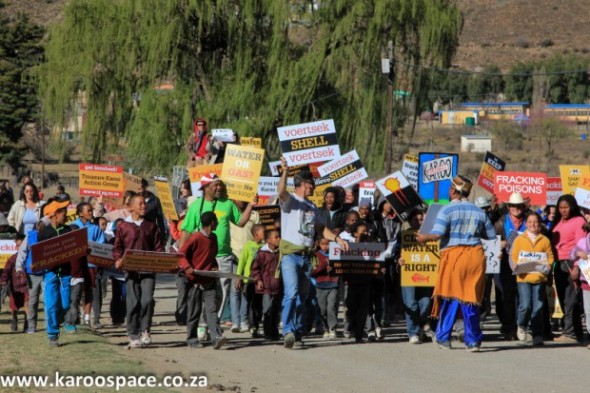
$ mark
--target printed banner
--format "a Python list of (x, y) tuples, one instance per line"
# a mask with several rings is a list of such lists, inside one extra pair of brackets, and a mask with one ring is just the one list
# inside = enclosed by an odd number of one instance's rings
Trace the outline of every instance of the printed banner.
[(511, 194), (516, 192), (521, 193), (524, 198), (530, 198), (531, 205), (544, 206), (547, 200), (546, 193), (547, 189), (546, 185), (547, 181), (547, 177), (545, 173), (524, 172), (496, 172), (494, 184), (495, 182), (494, 192), (499, 202), (508, 202)]
[(401, 172), (406, 178), (410, 184), (414, 189), (417, 189), (418, 185), (419, 162), (418, 157), (410, 154), (406, 154), (403, 161), (402, 168)]
[(171, 253), (134, 250), (126, 250), (126, 251), (122, 260), (122, 269), (127, 271), (146, 272), (171, 273), (176, 273), (178, 270), (178, 265), (183, 255)]
[(18, 251), (15, 240), (0, 240), (0, 269), (3, 269), (8, 259)]
[(329, 257), (329, 261), (373, 261), (384, 262), (386, 258), (391, 257), (395, 242), (390, 243), (386, 246), (382, 243), (349, 243), (349, 250), (347, 251), (343, 250), (336, 242), (330, 242)]
[(338, 143), (335, 126), (333, 120), (329, 119), (315, 122), (286, 126), (277, 128), (279, 138), (283, 155), (290, 166), (332, 160), (340, 156), (340, 149)]
[[(280, 179), (276, 177), (260, 176), (259, 179), (257, 192), (258, 192), (259, 197), (270, 197), (278, 195), (278, 186)], [(292, 177), (287, 177), (287, 192), (294, 192), (294, 185)]]
[(88, 262), (102, 268), (111, 269), (114, 267), (113, 249), (113, 245), (100, 243), (89, 241), (88, 246), (90, 249), (90, 253), (88, 256)]
[(411, 212), (416, 209), (424, 210), (426, 209), (426, 205), (415, 190), (410, 184), (400, 171), (398, 171), (376, 182), (376, 186), (391, 205), (395, 212), (403, 221), (407, 220)]
[(193, 167), (188, 168), (189, 180), (190, 178), (192, 195), (196, 197), (202, 196), (202, 193), (200, 181), (203, 176), (212, 173), (216, 174), (217, 176), (221, 176), (222, 170), (222, 164), (212, 164), (208, 165), (200, 165)]
[(560, 177), (547, 177), (547, 190), (546, 205), (556, 205), (559, 198), (563, 193), (562, 188), (562, 182)]
[(494, 239), (490, 240), (486, 240), (482, 239), (482, 244), (486, 261), (486, 274), (500, 274), (501, 246), (501, 236), (498, 236)]
[(405, 262), (401, 267), (401, 286), (422, 287), (434, 287), (438, 277), (439, 264), (440, 260), (439, 242), (418, 243), (416, 239), (416, 232), (410, 229), (402, 232), (402, 240), (401, 257)]
[(106, 197), (122, 198), (124, 191), (124, 184), (122, 167), (96, 164), (81, 163), (79, 166), (79, 190), (80, 196), (98, 196), (102, 195)]
[(227, 145), (221, 176), (226, 185), (228, 197), (231, 199), (248, 202), (253, 202), (258, 192), (258, 183), (262, 167), (265, 151), (261, 149), (249, 146), (231, 145)]
[(260, 224), (265, 225), (265, 230), (276, 229), (280, 229), (281, 215), (280, 205), (272, 205), (268, 206), (257, 206), (252, 209), (257, 212), (260, 218)]
[(490, 193), (494, 194), (494, 176), (496, 171), (504, 171), (506, 166), (505, 162), (495, 155), (488, 151), (485, 156), (482, 165), (480, 173), (477, 184), (482, 188)]
[(376, 186), (375, 181), (369, 180), (361, 181), (359, 185), (359, 194), (358, 198), (360, 207), (364, 203), (368, 203), (372, 209), (374, 205), (374, 195), (376, 190)]
[(458, 174), (458, 163), (459, 159), (457, 154), (441, 153), (427, 153), (421, 152), (419, 158), (418, 193), (427, 204), (436, 203), (446, 204), (450, 201), (449, 196), (449, 191), (451, 184), (451, 180)]
[(169, 219), (178, 221), (179, 217), (175, 207), (174, 201), (171, 193), (167, 177), (154, 177), (154, 182), (158, 197), (161, 203), (163, 212), (165, 216)]
[(211, 134), (215, 140), (225, 142), (235, 142), (236, 140), (236, 136), (233, 130), (231, 129), (211, 129)]
[(358, 183), (362, 180), (368, 178), (368, 174), (362, 164), (360, 158), (355, 150), (354, 150), (334, 160), (322, 165), (317, 169), (321, 177), (328, 177), (331, 179), (333, 186), (338, 186), (346, 188)]
[(251, 146), (259, 148), (262, 148), (262, 139), (258, 137), (240, 137), (240, 145), (245, 146)]
[(562, 181), (562, 189), (564, 194), (569, 194), (574, 195), (577, 187), (580, 181), (583, 176), (590, 175), (590, 165), (559, 165), (561, 179)]
[(51, 269), (64, 263), (68, 263), (73, 259), (80, 258), (86, 256), (88, 248), (87, 231), (86, 227), (77, 230), (69, 232), (63, 235), (43, 241), (31, 246), (32, 259), (32, 271), (36, 272), (47, 269)]
[(575, 191), (575, 198), (579, 206), (590, 209), (590, 175), (585, 175), (581, 177), (581, 178), (577, 187)]

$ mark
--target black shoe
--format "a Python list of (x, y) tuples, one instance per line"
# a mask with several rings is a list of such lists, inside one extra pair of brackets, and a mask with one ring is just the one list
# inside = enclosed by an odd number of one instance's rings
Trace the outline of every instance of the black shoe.
[(17, 332), (18, 330), (18, 323), (16, 319), (13, 319), (11, 322), (11, 332)]
[(26, 319), (25, 318), (23, 327), (23, 331), (25, 334), (28, 330), (28, 320)]
[(213, 348), (216, 349), (216, 350), (221, 348), (227, 342), (227, 338), (223, 336), (220, 336), (213, 340)]
[(197, 349), (205, 347), (204, 346), (201, 342), (197, 341), (193, 341), (195, 342), (190, 342), (187, 344), (189, 348)]

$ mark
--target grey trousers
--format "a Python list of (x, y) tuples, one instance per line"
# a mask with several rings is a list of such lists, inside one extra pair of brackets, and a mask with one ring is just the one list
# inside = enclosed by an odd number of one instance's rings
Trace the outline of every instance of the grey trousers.
[(83, 294), (84, 287), (84, 283), (78, 283), (70, 287), (70, 307), (65, 317), (65, 321), (66, 325), (75, 325), (78, 318), (79, 309), (79, 305)]
[[(235, 290), (232, 284), (232, 279), (228, 278), (220, 279), (221, 285), (221, 294), (220, 305), (218, 313), (218, 317), (221, 318), (223, 314), (226, 307), (231, 307), (228, 298)], [(233, 255), (216, 257), (219, 267), (219, 271), (229, 273), (235, 273), (237, 268), (236, 261), (235, 257)]]
[(321, 313), (321, 317), (324, 329), (324, 331), (335, 331), (337, 327), (338, 321), (339, 295), (339, 288), (326, 289), (316, 288), (318, 301)]
[(29, 329), (36, 329), (38, 317), (38, 312), (40, 296), (44, 288), (44, 281), (42, 275), (27, 275), (29, 290), (29, 297), (28, 314), (27, 316)]
[(222, 336), (222, 331), (217, 322), (217, 284), (215, 281), (205, 285), (195, 284), (191, 284), (188, 294), (187, 307), (187, 343), (189, 344), (198, 342), (198, 337), (197, 335), (199, 322), (203, 308), (205, 313), (207, 326), (212, 340)]
[(155, 302), (153, 298), (155, 287), (155, 274), (148, 274), (128, 273), (126, 280), (126, 304), (127, 334), (132, 339), (138, 339), (141, 332), (146, 331), (150, 331)]
[(186, 279), (184, 272), (181, 272), (176, 275), (176, 284), (178, 295), (176, 305), (175, 318), (177, 325), (186, 325), (187, 321), (187, 312), (188, 294), (190, 290), (192, 284)]

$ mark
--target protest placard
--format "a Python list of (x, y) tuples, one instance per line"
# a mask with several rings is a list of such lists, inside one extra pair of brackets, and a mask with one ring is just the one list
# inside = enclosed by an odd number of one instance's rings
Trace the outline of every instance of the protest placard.
[(265, 151), (261, 149), (251, 146), (227, 145), (222, 171), (221, 177), (226, 186), (228, 197), (231, 199), (248, 202), (253, 202), (258, 191), (258, 183), (262, 167)]
[(332, 160), (340, 156), (340, 151), (333, 119), (319, 121), (281, 127), (277, 128), (279, 138), (283, 155), (286, 159), (289, 166)]
[(88, 262), (102, 268), (112, 269), (114, 265), (113, 250), (113, 245), (105, 243), (100, 243), (89, 241), (88, 246), (90, 249), (90, 253), (88, 256)]
[(320, 176), (330, 178), (333, 186), (338, 186), (346, 188), (358, 183), (362, 180), (368, 178), (368, 174), (363, 166), (356, 150), (350, 152), (318, 167), (318, 172)]
[(435, 202), (445, 204), (449, 202), (449, 191), (451, 184), (451, 180), (457, 175), (459, 158), (457, 154), (441, 153), (427, 153), (421, 152), (418, 157), (419, 161), (418, 192), (422, 199), (428, 204)]
[(575, 191), (575, 198), (579, 206), (590, 209), (590, 175), (584, 175), (579, 179), (579, 183)]
[(252, 209), (257, 212), (259, 216), (260, 220), (260, 224), (264, 225), (265, 230), (276, 229), (280, 228), (281, 214), (280, 205), (271, 205), (269, 206), (256, 206)]
[(333, 268), (332, 273), (336, 275), (366, 275), (373, 276), (382, 274), (380, 270), (384, 267), (383, 263), (387, 257), (391, 256), (395, 243), (391, 243), (386, 246), (382, 243), (349, 243), (349, 250), (345, 251), (335, 242), (330, 242), (329, 256), (330, 264)]
[(157, 191), (158, 197), (160, 200), (163, 212), (166, 217), (172, 220), (178, 220), (178, 214), (175, 207), (174, 200), (171, 193), (167, 177), (156, 176), (154, 179), (154, 184)]
[(123, 167), (117, 166), (95, 164), (81, 163), (79, 166), (79, 192), (81, 196), (98, 196), (102, 195), (108, 197), (121, 198), (124, 192)]
[(495, 155), (488, 151), (485, 156), (482, 165), (478, 179), (478, 185), (482, 188), (490, 193), (494, 194), (494, 176), (496, 171), (504, 171), (506, 165), (505, 162)]
[(37, 243), (31, 247), (32, 259), (32, 271), (36, 272), (47, 269), (51, 269), (64, 263), (68, 263), (72, 260), (86, 256), (88, 249), (87, 230), (85, 227), (53, 238)]
[(193, 196), (199, 197), (202, 196), (201, 184), (200, 183), (201, 178), (205, 175), (209, 175), (210, 173), (214, 173), (215, 175), (220, 176), (222, 172), (222, 164), (210, 164), (208, 165), (199, 165), (192, 167), (188, 168), (188, 172), (191, 185), (191, 189)]
[(539, 252), (520, 251), (518, 255), (517, 263), (513, 271), (513, 275), (539, 271), (540, 268), (549, 266), (547, 262), (547, 253)]
[(178, 265), (183, 255), (172, 253), (147, 251), (133, 250), (126, 250), (122, 260), (122, 270), (140, 272), (174, 273), (178, 272)]
[(0, 269), (3, 269), (8, 259), (18, 251), (15, 240), (0, 240)]
[(441, 204), (435, 203), (428, 207), (428, 211), (427, 211), (422, 224), (419, 230), (420, 234), (430, 234), (434, 228), (435, 222), (439, 212), (445, 206)]
[(586, 282), (590, 282), (590, 262), (587, 260), (581, 259), (579, 260), (578, 261), (578, 265), (581, 273), (586, 281)]
[(401, 268), (401, 286), (424, 287), (433, 287), (436, 283), (438, 276), (440, 257), (439, 246), (439, 242), (418, 243), (416, 239), (416, 231), (410, 229), (402, 232), (401, 258), (405, 261)]
[[(280, 179), (276, 177), (260, 176), (258, 184), (258, 193), (259, 197), (264, 196), (274, 196), (278, 195), (278, 186)], [(287, 180), (287, 192), (294, 192), (294, 185), (293, 178), (289, 177)]]
[(562, 187), (562, 181), (560, 177), (547, 177), (547, 188), (546, 205), (556, 205), (559, 197), (563, 194)]
[(545, 173), (523, 172), (495, 172), (495, 182), (494, 193), (500, 202), (507, 202), (512, 193), (521, 193), (524, 198), (530, 198), (531, 205), (544, 206), (547, 199), (546, 195), (547, 187), (547, 177)]
[(372, 209), (374, 202), (374, 196), (376, 189), (376, 185), (375, 181), (370, 180), (360, 181), (359, 188), (359, 194), (358, 198), (359, 202), (359, 206), (364, 203), (368, 203)]
[(417, 209), (424, 210), (426, 209), (426, 205), (415, 190), (410, 184), (400, 171), (398, 171), (377, 181), (376, 182), (376, 186), (392, 207), (401, 220), (406, 221), (413, 210)]
[(486, 274), (495, 274), (500, 273), (501, 242), (501, 236), (497, 236), (496, 238), (489, 240), (482, 239), (482, 244), (486, 261)]
[(66, 218), (65, 225), (69, 225), (74, 222), (77, 218), (77, 205), (74, 203), (70, 203), (67, 207), (66, 214)]
[(218, 141), (225, 142), (235, 142), (236, 140), (236, 135), (232, 129), (211, 129), (211, 134), (214, 139)]
[(577, 187), (580, 181), (581, 177), (586, 175), (590, 175), (590, 165), (559, 165), (560, 175), (562, 182), (562, 189), (564, 194), (569, 194), (574, 195)]
[(321, 177), (313, 180), (315, 185), (314, 192), (308, 199), (318, 207), (322, 207), (324, 200), (324, 193), (328, 188), (332, 186), (331, 178), (327, 177)]
[(240, 137), (240, 145), (247, 146), (252, 146), (260, 148), (262, 147), (262, 139), (257, 137)]
[(418, 184), (419, 162), (418, 157), (410, 154), (406, 154), (403, 161), (402, 168), (401, 172), (406, 178), (412, 187), (417, 190)]

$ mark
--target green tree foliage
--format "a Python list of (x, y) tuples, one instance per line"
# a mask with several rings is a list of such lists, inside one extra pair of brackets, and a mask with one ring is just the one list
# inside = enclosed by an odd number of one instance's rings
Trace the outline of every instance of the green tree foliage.
[(19, 167), (22, 150), (18, 148), (18, 142), (22, 135), (22, 128), (25, 122), (35, 121), (37, 114), (36, 83), (31, 76), (32, 70), (43, 60), (43, 48), (39, 45), (44, 33), (42, 28), (31, 23), (25, 15), (20, 15), (13, 20), (5, 18), (0, 18), (0, 161), (9, 164), (14, 168)]
[(508, 152), (512, 150), (517, 150), (522, 149), (524, 139), (522, 130), (513, 120), (501, 120), (490, 123), (490, 131), (497, 141), (502, 141), (504, 151)]
[(531, 122), (530, 129), (533, 135), (538, 135), (545, 144), (546, 148), (545, 154), (547, 166), (546, 170), (548, 171), (551, 165), (554, 155), (554, 144), (556, 141), (570, 137), (572, 133), (572, 129), (567, 126), (564, 122), (557, 117), (549, 116), (538, 116)]
[[(396, 68), (396, 87), (410, 91), (421, 101), (429, 87), (416, 71), (420, 67), (446, 67), (457, 48), (461, 22), (460, 11), (447, 0), (337, 0), (333, 1), (219, 0), (141, 0), (71, 0), (65, 10), (62, 23), (50, 30), (46, 64), (40, 86), (46, 115), (59, 126), (76, 110), (71, 99), (78, 90), (85, 91), (88, 107), (84, 144), (89, 157), (98, 162), (104, 153), (125, 146), (129, 160), (146, 171), (165, 171), (175, 162), (183, 162), (181, 141), (191, 130), (187, 106), (194, 95), (198, 114), (208, 118), (210, 126), (232, 128), (242, 135), (263, 136), (271, 158), (278, 158), (275, 126), (334, 117), (344, 151), (356, 146), (369, 169), (379, 169), (384, 165), (385, 79), (380, 72), (380, 63), (389, 40), (394, 41), (396, 58), (401, 61)], [(172, 95), (154, 94), (153, 87), (170, 80), (176, 87)], [(139, 105), (134, 104), (133, 96), (141, 98)]]

